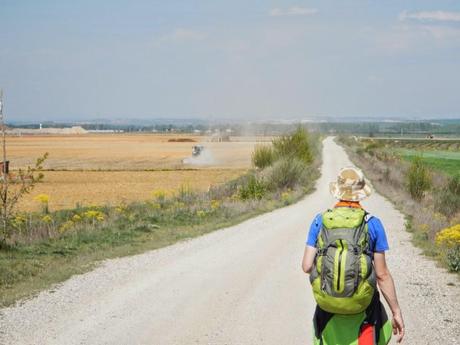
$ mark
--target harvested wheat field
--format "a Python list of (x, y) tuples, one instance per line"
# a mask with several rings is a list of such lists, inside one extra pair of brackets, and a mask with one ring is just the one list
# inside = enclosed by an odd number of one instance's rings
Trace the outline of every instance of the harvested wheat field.
[[(184, 184), (195, 190), (207, 190), (211, 185), (220, 184), (243, 174), (251, 166), (251, 154), (256, 143), (265, 138), (238, 138), (229, 142), (209, 142), (206, 137), (176, 134), (85, 134), (83, 135), (60, 135), (8, 137), (7, 144), (11, 170), (23, 168), (34, 163), (36, 158), (48, 151), (49, 157), (45, 163), (45, 179), (21, 202), (20, 209), (29, 211), (38, 210), (40, 205), (33, 198), (39, 194), (47, 194), (50, 198), (50, 210), (76, 207), (77, 203), (81, 205), (104, 204), (115, 204), (151, 198), (152, 192), (159, 189), (168, 190), (176, 190)], [(202, 145), (206, 148), (199, 159), (190, 157), (193, 145)]]
[(183, 164), (182, 160), (191, 155), (192, 145), (203, 144), (208, 152), (206, 163), (199, 166), (203, 168), (248, 168), (251, 164), (250, 159), (252, 150), (257, 140), (264, 140), (250, 137), (247, 142), (242, 140), (227, 142), (208, 142), (208, 138), (201, 136), (189, 136), (177, 134), (87, 134), (83, 135), (30, 136), (8, 137), (8, 154), (12, 168), (24, 167), (33, 163), (35, 158), (49, 151), (49, 158), (45, 164), (45, 169), (66, 170), (137, 170), (160, 169), (177, 169), (194, 167), (187, 164)]
[(234, 169), (208, 169), (205, 174), (198, 170), (153, 171), (45, 171), (45, 180), (36, 187), (30, 195), (25, 198), (19, 207), (24, 211), (38, 211), (40, 207), (39, 202), (35, 201), (34, 197), (39, 194), (47, 194), (50, 198), (49, 205), (51, 210), (76, 207), (78, 205), (97, 205), (108, 204), (115, 205), (126, 202), (151, 199), (154, 191), (161, 190), (168, 192), (177, 191), (180, 187), (185, 186), (197, 191), (207, 190), (212, 185), (217, 185), (239, 176), (246, 170)]

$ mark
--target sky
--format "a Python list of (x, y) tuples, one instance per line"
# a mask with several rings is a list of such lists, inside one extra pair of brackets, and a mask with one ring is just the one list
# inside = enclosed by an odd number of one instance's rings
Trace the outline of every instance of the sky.
[(116, 119), (191, 118), (260, 120), (361, 116), (366, 117), (460, 118), (460, 1), (351, 0), (343, 1), (274, 1), (224, 0), (196, 1), (46, 0), (0, 0), (0, 86), (4, 91), (4, 113), (9, 121), (53, 120), (64, 121), (100, 118)]

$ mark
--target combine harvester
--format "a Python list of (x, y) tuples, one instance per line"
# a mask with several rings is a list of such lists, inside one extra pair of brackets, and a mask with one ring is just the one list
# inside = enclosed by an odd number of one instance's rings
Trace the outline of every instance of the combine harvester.
[(192, 157), (198, 157), (203, 153), (204, 149), (205, 149), (203, 145), (196, 145), (192, 147)]
[(194, 145), (192, 148), (192, 152), (191, 156), (184, 158), (182, 161), (183, 164), (199, 166), (208, 166), (216, 164), (216, 162), (212, 155), (211, 150), (203, 145)]

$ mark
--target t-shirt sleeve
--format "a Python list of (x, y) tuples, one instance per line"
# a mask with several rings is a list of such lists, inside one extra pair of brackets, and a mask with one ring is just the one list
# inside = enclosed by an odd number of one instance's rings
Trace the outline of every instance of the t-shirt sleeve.
[(374, 252), (383, 252), (389, 250), (389, 247), (384, 227), (382, 223), (379, 218), (375, 217), (371, 217), (368, 223), (369, 237), (370, 235), (371, 250)]
[(314, 247), (316, 246), (317, 238), (322, 225), (322, 215), (318, 214), (314, 219), (311, 224), (310, 227), (306, 241), (306, 245), (308, 245)]

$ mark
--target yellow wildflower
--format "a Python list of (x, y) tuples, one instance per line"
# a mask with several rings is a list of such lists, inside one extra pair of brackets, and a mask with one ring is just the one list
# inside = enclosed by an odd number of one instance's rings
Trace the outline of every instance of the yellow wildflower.
[(127, 211), (127, 209), (126, 205), (120, 205), (116, 207), (115, 210), (118, 213), (123, 213)]
[(156, 190), (152, 192), (152, 194), (153, 198), (163, 201), (166, 197), (167, 194), (166, 191), (162, 190)]
[(446, 228), (439, 232), (436, 236), (436, 243), (439, 245), (445, 245), (448, 247), (453, 247), (460, 246), (460, 224), (457, 224), (451, 227), (447, 228)]
[(72, 221), (74, 222), (78, 222), (82, 220), (82, 217), (80, 215), (76, 214), (72, 216)]
[(69, 220), (65, 222), (59, 227), (59, 232), (62, 233), (68, 230), (74, 226), (74, 222), (71, 220)]
[(20, 228), (26, 223), (27, 219), (24, 215), (19, 214), (15, 216), (12, 221), (12, 225), (17, 228)]
[(281, 195), (281, 199), (284, 203), (285, 202), (289, 201), (290, 197), (290, 194), (287, 190), (285, 193), (284, 191)]
[(47, 224), (51, 223), (53, 219), (52, 218), (50, 215), (46, 215), (41, 218), (42, 222), (43, 222)]
[(217, 200), (212, 200), (211, 203), (211, 207), (213, 210), (218, 209), (221, 205), (219, 201)]
[(40, 194), (36, 196), (35, 197), (34, 199), (39, 202), (43, 204), (47, 204), (48, 203), (50, 198), (49, 195), (45, 194)]
[(199, 218), (200, 216), (200, 218), (205, 216), (206, 214), (206, 212), (202, 210), (198, 210), (196, 213)]
[(14, 221), (17, 224), (21, 224), (25, 223), (27, 219), (24, 215), (19, 215), (19, 214), (15, 216)]
[(87, 210), (87, 211), (83, 213), (83, 217), (90, 220), (94, 220), (103, 221), (104, 219), (104, 215), (101, 211), (95, 210)]

